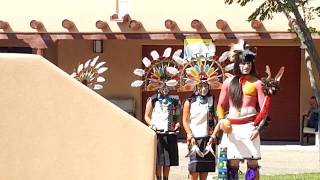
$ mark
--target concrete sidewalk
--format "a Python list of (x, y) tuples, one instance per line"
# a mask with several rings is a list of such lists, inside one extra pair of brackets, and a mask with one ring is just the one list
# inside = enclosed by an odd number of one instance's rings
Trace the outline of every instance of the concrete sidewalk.
[[(261, 167), (260, 172), (263, 175), (293, 174), (315, 172), (320, 172), (319, 153), (319, 148), (315, 146), (286, 145), (261, 145), (261, 150), (262, 158), (259, 162)], [(171, 168), (170, 176), (169, 180), (184, 180), (188, 179), (188, 158), (184, 158), (187, 153), (187, 145), (184, 143), (179, 143), (179, 160), (180, 166)], [(217, 173), (209, 173), (208, 179), (215, 179)], [(246, 169), (245, 164), (240, 164), (240, 170), (245, 173)]]

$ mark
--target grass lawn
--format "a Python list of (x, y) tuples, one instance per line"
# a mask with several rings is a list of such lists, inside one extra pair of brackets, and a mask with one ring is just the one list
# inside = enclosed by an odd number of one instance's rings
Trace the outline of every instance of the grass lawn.
[[(266, 176), (262, 176), (261, 175), (260, 180), (320, 180), (320, 173), (304, 173), (306, 174), (301, 174), (285, 175), (278, 175)], [(242, 174), (239, 178), (239, 179), (243, 179), (243, 175)]]
[(270, 176), (263, 176), (259, 179), (264, 180), (320, 180), (320, 173), (305, 173), (307, 174), (302, 174), (286, 175)]

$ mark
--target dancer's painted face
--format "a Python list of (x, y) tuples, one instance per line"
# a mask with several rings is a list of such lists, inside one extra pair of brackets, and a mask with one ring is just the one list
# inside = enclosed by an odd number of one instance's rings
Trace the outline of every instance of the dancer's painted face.
[(252, 62), (241, 62), (239, 65), (240, 70), (243, 75), (247, 75), (250, 74), (252, 67)]
[(166, 86), (164, 86), (160, 88), (159, 91), (160, 95), (164, 96), (168, 95), (169, 91), (169, 88)]
[(202, 96), (206, 96), (208, 94), (209, 90), (209, 85), (206, 83), (201, 83), (197, 85), (197, 90), (198, 94)]

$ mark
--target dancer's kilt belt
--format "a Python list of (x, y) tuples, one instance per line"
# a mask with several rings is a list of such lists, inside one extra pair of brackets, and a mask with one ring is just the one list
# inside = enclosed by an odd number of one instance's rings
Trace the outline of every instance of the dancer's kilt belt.
[(250, 117), (249, 117), (241, 119), (229, 119), (232, 125), (233, 124), (246, 124), (252, 122), (254, 122), (256, 118), (256, 116), (252, 116)]

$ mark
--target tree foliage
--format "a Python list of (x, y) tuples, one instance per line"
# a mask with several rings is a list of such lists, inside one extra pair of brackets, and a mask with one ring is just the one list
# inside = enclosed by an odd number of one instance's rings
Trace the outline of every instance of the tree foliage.
[[(290, 12), (292, 12), (291, 6), (289, 5), (288, 0), (266, 0), (248, 17), (248, 21), (251, 21), (256, 19), (263, 20), (268, 19), (272, 19), (274, 13), (280, 13), (285, 11)], [(320, 7), (310, 7), (309, 4), (311, 0), (295, 0), (295, 2), (298, 8), (302, 10), (306, 23), (310, 22), (309, 21), (314, 19), (314, 16), (319, 16), (320, 18)], [(241, 6), (245, 6), (249, 3), (255, 1), (253, 0), (224, 0), (226, 4), (238, 3)]]

